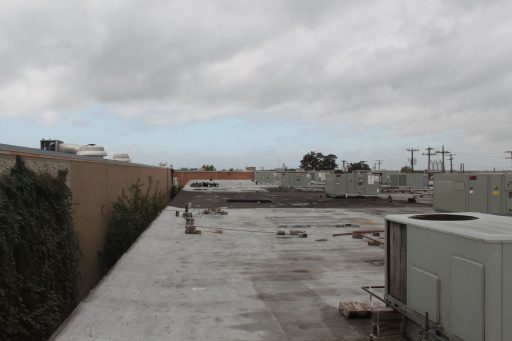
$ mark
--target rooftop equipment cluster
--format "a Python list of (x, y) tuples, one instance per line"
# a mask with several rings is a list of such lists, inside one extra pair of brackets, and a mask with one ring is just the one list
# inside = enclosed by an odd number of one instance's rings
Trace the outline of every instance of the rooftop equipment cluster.
[[(40, 142), (40, 148), (44, 150), (71, 154), (99, 159), (104, 159), (107, 155), (104, 147), (99, 145), (94, 144), (90, 144), (82, 145), (65, 143), (61, 140), (43, 139)], [(113, 154), (113, 160), (120, 162), (124, 162), (128, 163), (132, 161), (131, 160), (128, 154), (125, 153)]]

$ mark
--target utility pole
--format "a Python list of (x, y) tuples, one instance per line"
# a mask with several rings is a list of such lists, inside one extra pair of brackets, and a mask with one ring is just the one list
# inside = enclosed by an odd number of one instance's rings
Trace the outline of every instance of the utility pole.
[(419, 149), (416, 149), (411, 147), (406, 150), (411, 152), (411, 172), (414, 173), (414, 152), (419, 151)]
[(445, 173), (445, 155), (450, 153), (449, 151), (445, 150), (445, 148), (443, 144), (442, 146), (442, 150), (440, 151), (436, 151), (436, 153), (441, 154), (442, 154), (442, 158), (441, 171), (443, 173)]
[(457, 155), (455, 154), (451, 154), (450, 152), (449, 156), (450, 166), (450, 173), (453, 173), (453, 156)]
[(427, 147), (426, 149), (427, 153), (423, 153), (422, 155), (427, 155), (428, 159), (428, 165), (427, 170), (428, 178), (430, 181), (431, 175), (432, 177), (431, 166), (431, 156), (433, 155), (432, 152), (435, 149), (431, 147)]
[(512, 151), (505, 151), (506, 154), (510, 154), (510, 156), (505, 158), (506, 159), (510, 159), (512, 162)]
[(380, 171), (381, 167), (380, 167), (382, 163), (383, 160), (375, 160), (377, 163), (378, 167), (378, 171)]

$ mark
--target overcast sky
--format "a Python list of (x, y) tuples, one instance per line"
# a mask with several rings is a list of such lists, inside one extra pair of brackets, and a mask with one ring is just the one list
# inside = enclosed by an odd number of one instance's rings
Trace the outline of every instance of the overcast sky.
[[(310, 150), (333, 154), (350, 161), (382, 159), (384, 168), (399, 168), (407, 162), (407, 148), (445, 147), (454, 154), (456, 169), (462, 161), (468, 169), (510, 168), (512, 164), (503, 152), (512, 148), (512, 1), (486, 0), (415, 1), (379, 0), (289, 0), (133, 1), (125, 0), (73, 1), (67, 0), (39, 1), (1, 0), (0, 8), (0, 143), (37, 147), (41, 138), (57, 138), (69, 143), (105, 145), (108, 153), (128, 152), (134, 161), (154, 164), (164, 160), (178, 167), (199, 167), (204, 163), (212, 163), (218, 168), (254, 166), (272, 168), (284, 163), (291, 167), (297, 166), (303, 155)], [(425, 157), (418, 153), (418, 167), (426, 167)]]

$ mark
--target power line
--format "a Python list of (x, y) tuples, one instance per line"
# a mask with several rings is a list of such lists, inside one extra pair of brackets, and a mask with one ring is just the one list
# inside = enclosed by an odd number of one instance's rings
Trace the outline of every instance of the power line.
[(512, 162), (512, 151), (506, 151), (503, 153), (510, 154), (510, 156), (509, 157), (505, 157), (505, 159), (510, 159)]
[(427, 171), (429, 179), (429, 181), (432, 174), (431, 173), (431, 156), (433, 155), (432, 151), (435, 149), (431, 147), (427, 147), (426, 149), (427, 153), (423, 153), (422, 155), (427, 155), (428, 157), (428, 168), (427, 166), (428, 171)]
[(450, 152), (446, 150), (445, 149), (444, 145), (442, 145), (442, 150), (440, 151), (436, 151), (436, 154), (442, 154), (442, 162), (441, 166), (442, 166), (441, 172), (444, 173), (445, 173), (445, 156), (446, 154), (450, 154)]
[(416, 149), (411, 147), (406, 150), (411, 152), (411, 171), (414, 172), (414, 152), (419, 151), (419, 149)]
[(345, 171), (346, 169), (346, 164), (347, 160), (341, 160), (343, 164), (342, 169), (342, 171)]
[(380, 167), (383, 161), (384, 160), (374, 160), (376, 161), (378, 166), (378, 170), (380, 171), (381, 167)]
[(449, 156), (450, 166), (450, 173), (453, 173), (453, 156), (457, 155), (455, 154), (451, 154), (450, 152)]

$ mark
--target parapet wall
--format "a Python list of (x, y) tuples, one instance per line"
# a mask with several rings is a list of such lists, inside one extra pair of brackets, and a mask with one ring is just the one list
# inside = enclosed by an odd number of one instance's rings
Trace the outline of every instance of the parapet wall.
[(46, 152), (35, 149), (21, 148), (10, 148), (13, 146), (0, 145), (0, 175), (7, 174), (15, 163), (16, 156), (21, 156), (29, 168), (37, 172), (46, 172), (56, 176), (59, 171), (67, 171), (66, 181), (72, 192), (72, 210), (74, 227), (79, 236), (82, 258), (80, 266), (81, 280), (79, 284), (79, 295), (82, 299), (100, 278), (102, 256), (108, 222), (111, 214), (112, 204), (122, 192), (139, 179), (146, 185), (150, 176), (153, 180), (153, 187), (168, 197), (173, 182), (169, 169), (138, 164), (133, 164), (104, 160), (97, 160), (76, 157), (62, 153)]
[(177, 170), (179, 171), (174, 171), (174, 177), (177, 178), (179, 186), (184, 186), (187, 182), (191, 180), (230, 180), (254, 180), (254, 171), (181, 171)]

